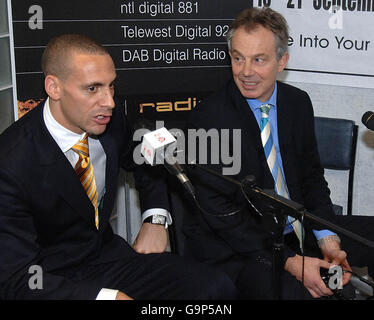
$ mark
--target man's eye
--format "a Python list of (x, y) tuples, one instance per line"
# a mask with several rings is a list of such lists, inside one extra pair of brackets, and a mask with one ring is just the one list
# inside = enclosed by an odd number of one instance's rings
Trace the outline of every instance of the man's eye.
[(88, 91), (91, 92), (96, 92), (97, 88), (96, 86), (90, 86), (89, 88), (88, 86)]

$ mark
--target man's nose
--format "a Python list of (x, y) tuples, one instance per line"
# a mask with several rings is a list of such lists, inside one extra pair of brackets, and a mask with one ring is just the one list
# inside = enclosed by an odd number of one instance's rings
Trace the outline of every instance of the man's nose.
[(109, 88), (106, 88), (103, 93), (102, 102), (103, 106), (110, 108), (112, 108), (111, 109), (115, 107), (115, 103), (113, 97), (114, 94), (113, 89)]
[(250, 76), (254, 74), (253, 64), (252, 61), (248, 60), (247, 59), (243, 65), (243, 67), (242, 72), (244, 76)]

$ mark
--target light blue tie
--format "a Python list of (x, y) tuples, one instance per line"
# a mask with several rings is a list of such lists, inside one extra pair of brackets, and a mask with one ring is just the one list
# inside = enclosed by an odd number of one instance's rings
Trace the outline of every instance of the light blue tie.
[[(261, 138), (264, 149), (265, 154), (269, 168), (271, 172), (275, 182), (275, 190), (277, 194), (286, 198), (289, 199), (289, 195), (285, 184), (285, 180), (282, 173), (277, 157), (276, 151), (271, 132), (270, 123), (268, 118), (269, 116), (270, 105), (263, 105), (260, 107), (261, 113), (261, 120), (260, 124), (261, 134)], [(287, 218), (288, 224), (285, 229), (285, 233), (289, 232), (293, 228), (299, 240), (301, 248), (301, 245), (304, 233), (300, 222), (289, 216)]]

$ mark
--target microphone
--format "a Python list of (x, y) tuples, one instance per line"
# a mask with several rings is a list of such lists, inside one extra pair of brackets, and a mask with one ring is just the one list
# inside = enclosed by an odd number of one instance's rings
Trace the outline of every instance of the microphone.
[(144, 157), (147, 163), (153, 166), (159, 164), (163, 164), (167, 171), (171, 174), (177, 177), (189, 194), (190, 193), (195, 198), (195, 190), (192, 184), (181, 166), (173, 155), (173, 151), (176, 147), (176, 140), (174, 136), (164, 127), (163, 127), (144, 134), (142, 143), (141, 148), (141, 153)]
[[(143, 138), (141, 148), (141, 153), (144, 157), (147, 163), (153, 166), (157, 164), (165, 164), (165, 159), (166, 151), (175, 149), (176, 145), (176, 140), (174, 136), (164, 127), (151, 131), (143, 135)], [(168, 153), (168, 160), (172, 160)]]
[(374, 112), (370, 111), (367, 111), (362, 117), (362, 123), (370, 130), (374, 131)]

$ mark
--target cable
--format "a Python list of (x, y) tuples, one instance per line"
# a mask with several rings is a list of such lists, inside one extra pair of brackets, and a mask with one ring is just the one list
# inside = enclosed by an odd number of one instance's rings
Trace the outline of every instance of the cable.
[(197, 199), (195, 194), (190, 194), (194, 201), (198, 209), (205, 215), (219, 217), (224, 217), (231, 216), (239, 212), (242, 209), (239, 209), (235, 211), (225, 214), (214, 214), (210, 213), (203, 209)]
[[(304, 278), (305, 262), (304, 245), (304, 240), (305, 236), (304, 231), (304, 211), (302, 211), (301, 216), (301, 220), (300, 222), (302, 227), (301, 230), (301, 241), (300, 246), (302, 257), (302, 284), (304, 288)], [(297, 219), (293, 220), (296, 221), (296, 220)]]

